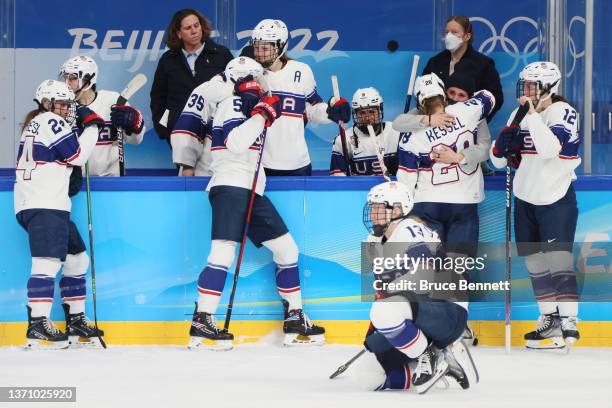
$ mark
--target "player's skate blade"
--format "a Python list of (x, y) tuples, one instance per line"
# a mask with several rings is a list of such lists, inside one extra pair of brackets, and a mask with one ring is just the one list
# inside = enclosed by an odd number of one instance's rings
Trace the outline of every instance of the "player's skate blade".
[(285, 335), (283, 343), (286, 346), (297, 346), (320, 345), (324, 344), (325, 339), (324, 338), (325, 329), (324, 328), (313, 323), (306, 315), (302, 309), (293, 309), (285, 313), (286, 318), (283, 324), (283, 331)]
[(288, 347), (301, 346), (320, 346), (325, 343), (325, 339), (324, 335), (305, 335), (297, 333), (286, 333), (284, 336), (283, 345)]
[(538, 340), (526, 340), (526, 348), (532, 350), (544, 350), (561, 351), (565, 351), (566, 345), (562, 337), (554, 337)]
[(468, 348), (461, 339), (456, 341), (445, 349), (444, 352), (445, 357), (449, 365), (449, 371), (448, 375), (455, 379), (460, 386), (464, 389), (467, 389), (475, 384), (479, 382), (479, 374), (470, 352)]
[(70, 346), (68, 341), (50, 341), (38, 339), (28, 339), (25, 346), (25, 350), (55, 350), (66, 349)]
[(100, 341), (97, 337), (93, 337), (89, 338), (87, 337), (73, 336), (69, 336), (69, 341), (68, 341), (70, 349), (79, 349), (83, 348), (90, 349), (94, 349), (103, 348), (103, 347)]
[(191, 336), (188, 346), (189, 349), (195, 351), (201, 350), (222, 351), (228, 351), (233, 349), (233, 344), (232, 340), (215, 340), (199, 337)]

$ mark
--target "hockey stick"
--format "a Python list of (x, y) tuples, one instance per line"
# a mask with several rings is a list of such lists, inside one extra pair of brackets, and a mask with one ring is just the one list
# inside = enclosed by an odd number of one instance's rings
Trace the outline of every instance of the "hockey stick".
[[(130, 81), (120, 94), (115, 105), (125, 105), (130, 98), (147, 83), (147, 78), (143, 73), (139, 73)], [(113, 136), (117, 135), (118, 147), (120, 176), (125, 176), (125, 165), (124, 142), (124, 132), (122, 128), (117, 128), (113, 127), (111, 133), (112, 131)]]
[[(348, 148), (346, 136), (344, 123), (339, 120), (338, 124), (343, 154), (348, 167), (347, 172), (347, 176), (351, 176), (353, 160), (349, 156), (348, 152)], [(340, 94), (339, 89), (337, 77), (333, 74), (331, 77), (334, 99), (335, 97), (336, 101), (340, 98)]]
[(105, 350), (107, 347), (101, 335), (98, 327), (97, 314), (96, 291), (95, 263), (94, 252), (93, 230), (92, 213), (89, 168), (88, 161), (85, 165), (86, 183), (86, 199), (87, 203), (88, 225), (89, 237), (90, 255), (91, 275), (92, 297), (93, 301), (94, 323), (96, 330), (98, 339)]
[(338, 376), (348, 369), (349, 366), (366, 352), (366, 350), (364, 347), (359, 353), (354, 356), (348, 361), (339, 367), (338, 368), (333, 374), (331, 374), (329, 378), (332, 379)]
[[(258, 177), (260, 171), (267, 130), (265, 127), (262, 135), (262, 139), (252, 184), (250, 197), (247, 210), (246, 218), (244, 224), (241, 242), (239, 252), (234, 273), (234, 277), (224, 325), (224, 330), (225, 332), (229, 331), (229, 326), (232, 314), (233, 306), (243, 254), (245, 248), (248, 229), (250, 223), (255, 196)], [(268, 95), (271, 96), (271, 91), (269, 86), (265, 86), (268, 90)]]
[[(367, 125), (368, 132), (374, 143), (376, 151), (377, 159), (381, 168), (382, 174), (386, 182), (391, 181), (387, 168), (384, 162), (384, 149), (385, 148), (381, 149), (380, 144), (377, 137), (375, 133), (372, 125)], [(382, 130), (381, 132), (381, 138), (382, 136)]]
[(416, 77), (416, 74), (420, 58), (418, 54), (413, 55), (413, 62), (411, 72), (406, 97), (406, 101), (404, 109), (404, 113), (407, 113), (409, 111)]
[[(506, 155), (506, 195), (505, 222), (506, 226), (505, 237), (505, 254), (506, 258), (505, 273), (506, 282), (511, 282), (511, 207), (512, 185), (512, 178), (511, 174), (512, 164), (512, 151)], [(510, 285), (505, 294), (505, 351), (509, 354), (511, 350), (511, 294)], [(510, 126), (519, 126), (521, 122), (529, 110), (529, 104), (525, 103), (519, 107), (512, 121)]]

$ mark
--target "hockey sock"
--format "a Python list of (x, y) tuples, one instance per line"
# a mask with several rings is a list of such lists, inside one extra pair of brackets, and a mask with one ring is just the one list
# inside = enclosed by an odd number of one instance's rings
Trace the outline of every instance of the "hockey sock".
[(379, 386), (376, 390), (393, 389), (408, 389), (410, 385), (410, 371), (408, 367), (409, 360), (406, 355), (396, 349), (391, 349), (383, 353), (376, 353), (376, 358), (384, 370), (386, 375), (385, 382)]
[(297, 264), (293, 264), (285, 265), (277, 264), (276, 275), (276, 281), (278, 290), (281, 297), (289, 303), (289, 310), (300, 309), (302, 308), (301, 290), (300, 285), (299, 273)]
[(225, 283), (228, 269), (234, 261), (236, 242), (223, 240), (213, 240), (211, 244), (211, 251), (208, 258), (208, 264), (199, 275), (198, 282), (198, 290), (199, 294), (198, 301), (198, 311), (213, 314), (216, 312)]
[(547, 259), (542, 252), (525, 256), (525, 263), (531, 279), (532, 285), (538, 304), (540, 314), (551, 314), (557, 310), (556, 295)]
[(370, 313), (370, 318), (377, 331), (384, 335), (391, 344), (398, 350), (411, 358), (416, 358), (422, 354), (428, 345), (428, 341), (425, 335), (419, 328), (415, 326), (412, 320), (413, 316), (410, 304), (404, 300), (402, 296), (393, 296), (382, 301), (378, 301), (373, 304)]
[(32, 263), (31, 276), (28, 281), (27, 285), (28, 293), (28, 304), (32, 310), (31, 317), (49, 317), (53, 299), (54, 291), (54, 280), (57, 273), (61, 267), (61, 261), (57, 258), (52, 258), (32, 257)]
[(86, 272), (89, 265), (89, 258), (86, 252), (84, 251), (76, 255), (67, 255), (64, 265), (63, 276), (59, 284), (61, 293), (64, 303), (68, 304), (70, 314), (85, 313), (86, 285)]
[(573, 269), (573, 255), (568, 251), (554, 251), (545, 254), (551, 271), (553, 286), (555, 290), (558, 308), (560, 316), (577, 316), (578, 312), (578, 287), (576, 274)]
[(298, 263), (299, 251), (291, 235), (288, 233), (276, 238), (262, 243), (273, 252), (273, 259), (277, 266), (276, 271), (276, 283), (281, 298), (289, 302), (289, 310), (302, 309), (302, 302)]

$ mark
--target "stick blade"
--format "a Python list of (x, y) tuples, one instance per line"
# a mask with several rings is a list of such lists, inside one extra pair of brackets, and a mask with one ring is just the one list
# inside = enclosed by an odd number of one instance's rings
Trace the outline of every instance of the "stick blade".
[(139, 73), (131, 80), (121, 93), (120, 96), (124, 98), (126, 101), (128, 100), (147, 83), (148, 79), (143, 73)]

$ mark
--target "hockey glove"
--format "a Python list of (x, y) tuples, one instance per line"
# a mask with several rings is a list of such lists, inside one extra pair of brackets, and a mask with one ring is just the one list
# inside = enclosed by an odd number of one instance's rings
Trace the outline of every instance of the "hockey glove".
[(69, 197), (72, 197), (79, 193), (82, 185), (83, 178), (82, 174), (82, 170), (80, 166), (72, 167), (72, 172), (70, 176), (69, 183), (69, 188), (68, 193)]
[(96, 113), (86, 106), (78, 106), (76, 110), (76, 123), (79, 128), (83, 129), (89, 126), (95, 125), (100, 128), (105, 126), (105, 121)]
[(117, 128), (123, 128), (127, 135), (141, 133), (144, 123), (144, 122), (140, 111), (130, 106), (124, 105), (116, 105), (111, 107), (111, 121), (113, 126)]
[(333, 96), (328, 103), (328, 107), (326, 111), (329, 119), (337, 123), (340, 121), (347, 123), (350, 119), (351, 112), (350, 111), (350, 107), (347, 100), (341, 96), (337, 101)]
[(242, 111), (245, 116), (249, 117), (254, 107), (259, 103), (263, 96), (263, 93), (258, 83), (250, 75), (237, 81), (234, 87), (235, 95), (241, 98), (242, 104)]
[(265, 128), (271, 127), (274, 122), (281, 114), (281, 107), (280, 98), (277, 96), (265, 96), (253, 109), (250, 116), (253, 116), (258, 114), (265, 118)]
[(505, 157), (510, 154), (514, 154), (520, 150), (521, 144), (518, 135), (520, 131), (520, 127), (516, 126), (506, 126), (501, 132), (495, 141), (493, 149), (493, 155), (499, 158)]

